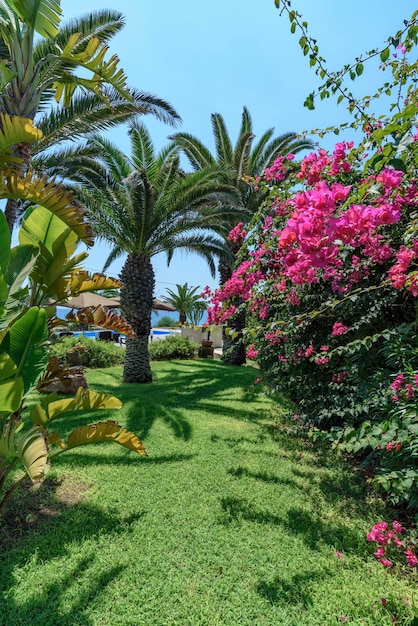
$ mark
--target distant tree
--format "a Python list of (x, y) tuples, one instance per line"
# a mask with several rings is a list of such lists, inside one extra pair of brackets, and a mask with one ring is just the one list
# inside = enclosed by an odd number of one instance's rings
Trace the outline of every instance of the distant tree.
[(184, 285), (176, 284), (177, 292), (167, 288), (168, 296), (163, 297), (164, 302), (172, 305), (179, 314), (179, 323), (184, 324), (188, 321), (192, 322), (189, 315), (197, 316), (193, 313), (200, 311), (200, 318), (206, 308), (206, 303), (202, 300), (199, 291), (201, 287), (189, 287), (187, 281)]
[(159, 319), (155, 325), (158, 328), (165, 328), (163, 327), (172, 328), (177, 327), (177, 322), (172, 318), (167, 315), (164, 315)]

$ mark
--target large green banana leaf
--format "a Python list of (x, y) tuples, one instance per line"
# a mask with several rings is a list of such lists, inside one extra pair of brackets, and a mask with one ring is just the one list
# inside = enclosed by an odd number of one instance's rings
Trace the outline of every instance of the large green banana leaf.
[(17, 377), (17, 368), (12, 358), (5, 352), (0, 352), (0, 414), (11, 413), (16, 412), (20, 408), (23, 397), (24, 389), (22, 377)]
[(24, 389), (22, 377), (19, 377), (12, 380), (0, 382), (0, 414), (11, 413), (16, 412), (20, 408), (23, 397)]
[(18, 236), (20, 244), (29, 244), (38, 245), (42, 243), (48, 251), (54, 254), (61, 249), (63, 240), (65, 242), (69, 257), (75, 251), (78, 240), (77, 234), (66, 224), (60, 218), (41, 206), (31, 207), (26, 211)]
[[(4, 213), (0, 210), (0, 271), (3, 275), (8, 265), (10, 256), (10, 252), (11, 236), (10, 232)], [(1, 292), (0, 297), (1, 299)]]
[(36, 263), (36, 258), (39, 252), (38, 247), (31, 245), (19, 245), (11, 249), (10, 254), (10, 261), (5, 276), (9, 289), (8, 297), (12, 297), (22, 289), (24, 283), (27, 279)]
[(29, 29), (37, 32), (40, 36), (52, 39), (58, 35), (61, 18), (61, 13), (60, 0), (6, 0), (8, 4), (21, 20)]
[(12, 359), (17, 367), (17, 375), (21, 376), (23, 380), (25, 394), (35, 386), (38, 380), (45, 370), (48, 360), (48, 351), (45, 344), (48, 335), (46, 312), (42, 309), (34, 307), (27, 311), (9, 328), (0, 345), (0, 352), (5, 351)]

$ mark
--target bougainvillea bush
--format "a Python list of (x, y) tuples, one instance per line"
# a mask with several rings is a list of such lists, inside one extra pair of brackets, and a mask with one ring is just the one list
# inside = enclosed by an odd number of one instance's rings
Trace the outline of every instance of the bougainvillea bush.
[(417, 168), (418, 136), (413, 113), (417, 111), (415, 104), (408, 104), (396, 118), (399, 128), (396, 140), (402, 152), (394, 155), (382, 146), (394, 144), (393, 136), (376, 127), (373, 138), (378, 150), (371, 156), (348, 142), (338, 142), (332, 154), (320, 149), (296, 163), (290, 154), (265, 171), (263, 180), (248, 180), (248, 184), (268, 186), (270, 198), (249, 229), (241, 253), (241, 261), (231, 279), (214, 295), (209, 315), (209, 323), (224, 323), (236, 312), (231, 302), (239, 295), (250, 316), (246, 332), (247, 356), (257, 362), (273, 386), (289, 395), (297, 406), (296, 423), (315, 436), (326, 437), (342, 450), (361, 454), (374, 469), (374, 483), (387, 492), (390, 501), (418, 507), (418, 427), (417, 414), (418, 380), (417, 305), (418, 289), (418, 197)]

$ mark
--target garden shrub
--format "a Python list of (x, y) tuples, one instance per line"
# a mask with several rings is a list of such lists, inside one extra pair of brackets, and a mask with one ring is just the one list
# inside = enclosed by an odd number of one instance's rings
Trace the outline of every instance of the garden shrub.
[(93, 368), (104, 368), (124, 364), (125, 350), (112, 342), (97, 341), (93, 339), (82, 336), (74, 337), (68, 336), (61, 339), (50, 346), (50, 353), (61, 359), (65, 359), (66, 352), (71, 349), (77, 346), (86, 346), (88, 357), (88, 367)]
[(160, 328), (174, 328), (178, 327), (178, 322), (174, 319), (168, 315), (164, 315), (156, 322), (155, 327)]
[[(363, 139), (355, 149), (353, 142), (338, 142), (332, 154), (320, 148), (296, 164), (293, 155), (282, 156), (267, 170), (261, 180), (247, 177), (248, 184), (269, 194), (269, 198), (243, 234), (244, 241), (233, 277), (213, 296), (208, 323), (229, 323), (239, 311), (234, 304), (241, 297), (248, 321), (244, 334), (248, 357), (258, 362), (265, 378), (277, 389), (285, 391), (298, 406), (294, 422), (313, 436), (327, 439), (338, 449), (365, 457), (375, 486), (384, 490), (391, 504), (406, 504), (413, 509), (418, 509), (418, 332), (418, 170), (417, 65), (408, 57), (418, 43), (417, 10), (382, 48), (370, 51), (337, 73), (329, 71), (314, 39), (309, 36), (306, 22), (287, 0), (277, 0), (275, 5), (288, 14), (292, 32), (301, 32), (300, 45), (324, 83), (306, 98), (305, 105), (313, 110), (315, 99), (337, 96), (338, 103), (344, 100), (355, 122), (317, 132), (320, 137), (333, 130), (336, 135), (349, 126), (363, 132)], [(375, 94), (356, 99), (343, 80), (347, 74), (353, 81), (364, 72), (363, 62), (377, 57), (386, 78)], [(388, 104), (389, 115), (373, 116), (368, 106), (373, 100), (386, 97), (395, 99)]]
[(191, 341), (186, 337), (172, 335), (163, 340), (154, 340), (149, 346), (149, 351), (150, 359), (156, 361), (178, 359), (186, 360), (195, 358), (197, 354), (198, 346), (195, 342)]
[[(408, 503), (411, 508), (418, 508), (417, 464), (418, 442), (417, 406), (418, 382), (417, 299), (418, 295), (418, 213), (416, 130), (407, 127), (415, 122), (408, 110), (401, 134), (416, 138), (403, 148), (402, 159), (368, 160), (364, 168), (361, 151), (346, 142), (337, 143), (333, 155), (321, 150), (307, 156), (297, 165), (291, 156), (281, 157), (265, 173), (265, 179), (248, 182), (269, 189), (271, 199), (254, 220), (241, 253), (241, 260), (232, 277), (214, 296), (208, 319), (210, 323), (223, 323), (237, 312), (233, 302), (239, 295), (247, 310), (247, 356), (257, 361), (275, 389), (286, 392), (298, 406), (298, 423), (316, 437), (324, 437), (341, 450), (368, 455), (366, 461), (374, 468), (374, 485), (386, 491), (392, 503)], [(382, 144), (390, 138), (381, 134)]]

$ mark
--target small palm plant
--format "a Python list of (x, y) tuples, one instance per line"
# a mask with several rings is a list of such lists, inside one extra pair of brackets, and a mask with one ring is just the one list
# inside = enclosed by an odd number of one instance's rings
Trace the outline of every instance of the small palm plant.
[(179, 313), (179, 323), (182, 324), (189, 322), (195, 325), (199, 325), (194, 320), (198, 319), (200, 320), (206, 308), (206, 303), (202, 300), (199, 291), (201, 287), (189, 287), (187, 281), (184, 285), (176, 284), (177, 292), (167, 288), (166, 290), (168, 295), (163, 298), (163, 301), (173, 306)]

